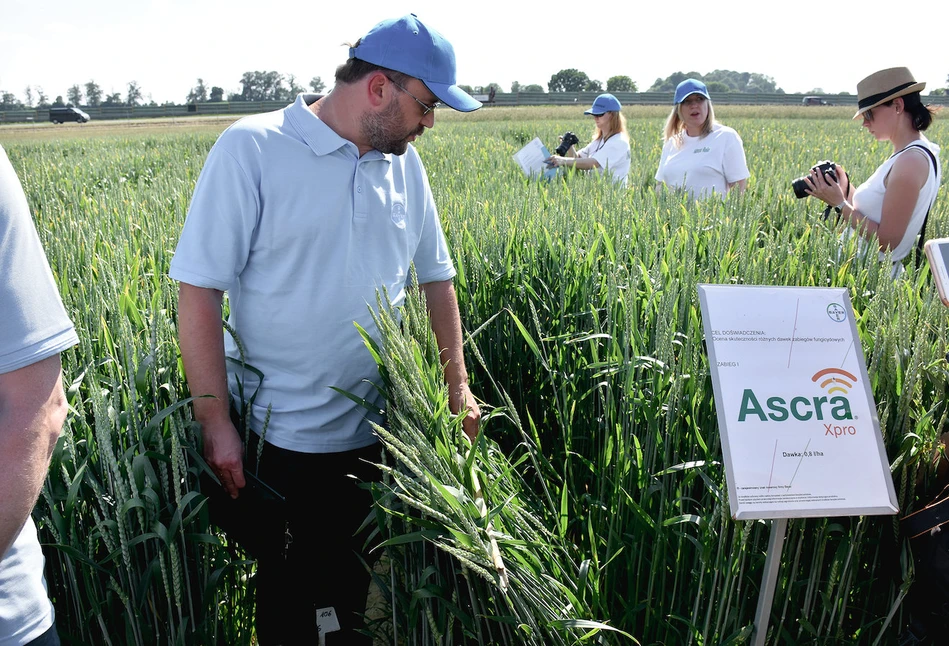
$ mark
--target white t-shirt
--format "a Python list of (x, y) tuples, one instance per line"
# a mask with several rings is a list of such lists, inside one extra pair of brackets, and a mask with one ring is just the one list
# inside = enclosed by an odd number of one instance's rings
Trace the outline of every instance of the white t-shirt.
[[(884, 183), (892, 167), (900, 155), (909, 154), (924, 156), (929, 172), (927, 180), (921, 189), (917, 201), (903, 237), (893, 250), (891, 257), (894, 264), (894, 277), (903, 271), (900, 262), (911, 252), (941, 183), (941, 165), (939, 161), (940, 147), (921, 135), (920, 141), (912, 142), (911, 146), (924, 146), (932, 152), (937, 162), (935, 169), (929, 156), (923, 151), (914, 151), (909, 147), (891, 156), (862, 184), (855, 191), (853, 197), (854, 208), (871, 221), (879, 224), (882, 218), (882, 210), (886, 187)], [(860, 242), (862, 248), (868, 243), (862, 236)], [(845, 237), (852, 234), (852, 228), (845, 231)], [(882, 261), (885, 257), (885, 252), (880, 252), (879, 256)]]
[[(55, 355), (79, 342), (64, 308), (30, 214), (24, 193), (4, 150), (0, 146), (0, 374), (9, 373)], [(43, 574), (44, 559), (32, 518), (28, 519), (0, 563), (0, 646), (20, 646), (37, 638), (53, 625), (54, 611), (49, 599)]]
[(589, 157), (597, 161), (600, 166), (593, 171), (600, 173), (610, 171), (614, 183), (620, 184), (624, 187), (627, 187), (631, 156), (629, 140), (618, 134), (614, 134), (604, 141), (599, 139), (593, 141), (578, 152), (578, 157), (583, 158)]
[[(413, 146), (400, 156), (371, 151), (360, 157), (356, 145), (339, 136), (307, 108), (316, 96), (300, 94), (295, 103), (282, 110), (244, 118), (224, 132), (210, 152), (200, 176), (170, 270), (171, 278), (199, 287), (228, 291), (231, 324), (242, 340), (246, 363), (265, 375), (251, 412), (251, 427), (260, 434), (269, 406), (273, 406), (265, 439), (280, 448), (309, 453), (331, 453), (357, 449), (377, 442), (368, 419), (379, 422), (380, 418), (331, 388), (337, 387), (379, 407), (384, 404), (373, 384), (379, 381), (378, 370), (353, 322), (379, 340), (370, 312), (376, 305), (377, 290), (385, 289), (396, 307), (403, 302), (412, 262), (421, 283), (449, 280), (455, 275), (424, 168)], [(238, 366), (228, 361), (229, 392), (238, 400)], [(258, 385), (250, 371), (241, 376), (246, 400)], [(225, 335), (226, 356), (239, 360), (239, 350), (230, 335)]]
[(686, 189), (692, 196), (701, 199), (706, 198), (714, 192), (722, 196), (727, 194), (727, 185), (750, 177), (746, 162), (741, 138), (732, 128), (715, 123), (710, 134), (704, 137), (691, 137), (683, 130), (681, 134), (682, 145), (677, 148), (675, 136), (665, 141), (655, 179), (671, 187)]

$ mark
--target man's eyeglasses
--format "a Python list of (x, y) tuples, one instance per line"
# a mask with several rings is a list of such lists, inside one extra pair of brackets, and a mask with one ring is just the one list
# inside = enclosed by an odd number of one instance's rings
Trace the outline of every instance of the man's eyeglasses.
[(423, 102), (416, 97), (404, 87), (400, 84), (387, 76), (388, 79), (397, 87), (416, 101), (423, 109), (422, 117), (426, 116), (428, 113), (441, 106), (441, 102), (436, 101), (433, 105), (429, 105)]

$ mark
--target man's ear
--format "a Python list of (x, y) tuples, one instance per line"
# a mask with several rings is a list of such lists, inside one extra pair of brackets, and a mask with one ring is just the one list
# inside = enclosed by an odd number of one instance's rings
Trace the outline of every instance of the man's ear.
[(387, 97), (391, 89), (389, 85), (388, 79), (382, 71), (376, 71), (369, 74), (366, 79), (366, 88), (369, 102), (372, 107), (380, 107), (388, 100)]

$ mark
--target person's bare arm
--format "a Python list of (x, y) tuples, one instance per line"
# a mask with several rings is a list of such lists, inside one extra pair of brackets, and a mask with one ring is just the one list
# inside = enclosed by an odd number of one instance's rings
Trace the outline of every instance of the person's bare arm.
[(739, 193), (744, 193), (747, 187), (747, 178), (733, 182), (727, 183), (727, 191), (730, 192), (733, 188), (737, 187)]
[(451, 280), (421, 284), (426, 297), (432, 327), (440, 352), (441, 360), (444, 366), (445, 379), (449, 389), (449, 403), (452, 412), (458, 414), (467, 409), (463, 424), (465, 433), (474, 441), (478, 433), (480, 420), (480, 409), (469, 387), (463, 352), (463, 340), (460, 316), (455, 291)]
[(14, 542), (35, 505), (45, 479), (52, 453), (66, 417), (67, 407), (62, 381), (60, 356), (56, 355), (0, 376), (0, 560)]
[(886, 187), (882, 208), (882, 212), (877, 234), (881, 250), (897, 247), (905, 235), (920, 196), (920, 192), (928, 179), (931, 163), (922, 151), (917, 153), (911, 150), (898, 156), (884, 182)]
[(545, 160), (551, 165), (557, 167), (573, 167), (582, 170), (590, 170), (600, 167), (599, 161), (591, 157), (564, 157), (555, 155)]
[(230, 418), (225, 361), (221, 305), (224, 296), (221, 291), (181, 283), (179, 289), (178, 322), (179, 344), (190, 391), (195, 398), (193, 405), (196, 419), (201, 424), (205, 458), (211, 468), (215, 472), (230, 495), (236, 499), (239, 489), (244, 487), (242, 441)]

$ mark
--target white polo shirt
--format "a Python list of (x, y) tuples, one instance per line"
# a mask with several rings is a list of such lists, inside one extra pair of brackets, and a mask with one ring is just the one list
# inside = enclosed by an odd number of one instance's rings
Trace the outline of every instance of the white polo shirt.
[(713, 192), (723, 196), (727, 193), (727, 185), (750, 177), (741, 138), (734, 129), (715, 123), (711, 133), (704, 137), (692, 137), (682, 131), (682, 147), (676, 147), (675, 137), (665, 141), (655, 179), (673, 188), (684, 188), (694, 197), (701, 199), (710, 196)]
[[(301, 452), (328, 453), (362, 448), (375, 442), (365, 409), (331, 389), (336, 387), (379, 406), (383, 404), (373, 384), (379, 381), (377, 368), (353, 322), (378, 337), (369, 311), (376, 306), (377, 290), (386, 290), (395, 306), (402, 304), (412, 262), (422, 283), (450, 280), (455, 275), (424, 168), (412, 145), (401, 157), (371, 150), (360, 158), (356, 145), (340, 137), (308, 109), (314, 95), (300, 95), (295, 103), (280, 111), (243, 118), (223, 133), (211, 151), (200, 176), (170, 270), (171, 278), (196, 286), (228, 291), (231, 325), (242, 339), (246, 363), (265, 374), (252, 410), (254, 431), (261, 432), (268, 406), (273, 406), (265, 439), (279, 447)], [(228, 361), (230, 394), (238, 397), (238, 366)], [(242, 374), (246, 399), (258, 387), (253, 373)], [(238, 359), (236, 342), (225, 334), (226, 356)]]
[[(77, 335), (64, 307), (32, 219), (22, 187), (2, 147), (0, 147), (0, 374), (9, 373), (53, 356), (78, 343)], [(20, 646), (38, 638), (54, 624), (54, 610), (49, 599), (43, 574), (44, 558), (32, 518), (28, 517), (6, 554), (0, 556), (0, 646)]]

